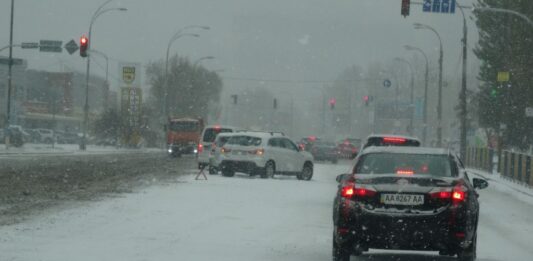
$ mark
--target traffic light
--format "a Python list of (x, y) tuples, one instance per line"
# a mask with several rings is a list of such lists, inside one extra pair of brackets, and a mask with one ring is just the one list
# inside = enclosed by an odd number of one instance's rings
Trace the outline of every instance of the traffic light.
[(366, 96), (363, 96), (363, 100), (366, 107), (367, 106), (369, 105), (370, 97), (368, 95), (364, 95)]
[(405, 17), (409, 15), (410, 11), (410, 0), (402, 0), (401, 7), (401, 15)]
[(83, 57), (87, 57), (87, 52), (88, 48), (89, 40), (84, 34), (80, 39), (80, 56)]
[(331, 110), (335, 109), (336, 101), (336, 99), (334, 98), (330, 98), (329, 102), (330, 108)]
[(277, 109), (278, 105), (277, 100), (278, 99), (274, 98), (273, 103), (273, 108), (276, 109)]

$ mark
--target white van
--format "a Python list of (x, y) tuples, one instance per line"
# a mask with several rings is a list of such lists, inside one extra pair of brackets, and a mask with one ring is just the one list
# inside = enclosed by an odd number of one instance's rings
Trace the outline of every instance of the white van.
[(209, 165), (210, 161), (211, 149), (216, 137), (220, 133), (231, 133), (242, 129), (234, 127), (221, 125), (212, 125), (205, 127), (203, 131), (202, 131), (200, 144), (198, 146), (198, 168), (201, 169)]

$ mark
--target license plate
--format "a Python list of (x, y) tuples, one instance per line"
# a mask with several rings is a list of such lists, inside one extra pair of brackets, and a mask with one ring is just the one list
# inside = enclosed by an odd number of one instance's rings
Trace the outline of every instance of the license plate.
[(382, 204), (391, 205), (423, 205), (424, 203), (424, 195), (406, 194), (382, 194), (380, 200)]

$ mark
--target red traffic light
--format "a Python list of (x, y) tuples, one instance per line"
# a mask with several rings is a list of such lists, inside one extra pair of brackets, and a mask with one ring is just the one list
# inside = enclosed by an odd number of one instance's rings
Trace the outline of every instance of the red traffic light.
[(83, 57), (87, 57), (87, 52), (88, 48), (89, 40), (84, 34), (80, 39), (80, 56)]
[(329, 100), (329, 104), (331, 109), (334, 109), (336, 104), (336, 98), (330, 98)]
[(410, 0), (402, 0), (401, 7), (401, 15), (405, 17), (409, 15), (410, 11)]

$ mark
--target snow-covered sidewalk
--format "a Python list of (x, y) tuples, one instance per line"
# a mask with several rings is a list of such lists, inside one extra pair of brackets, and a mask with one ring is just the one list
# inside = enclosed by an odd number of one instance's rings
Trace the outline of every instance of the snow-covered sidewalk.
[(502, 193), (504, 193), (533, 206), (533, 188), (520, 183), (515, 182), (509, 179), (503, 177), (497, 173), (492, 174), (487, 172), (475, 169), (467, 169), (467, 172), (474, 174), (483, 178), (489, 181), (489, 186)]

